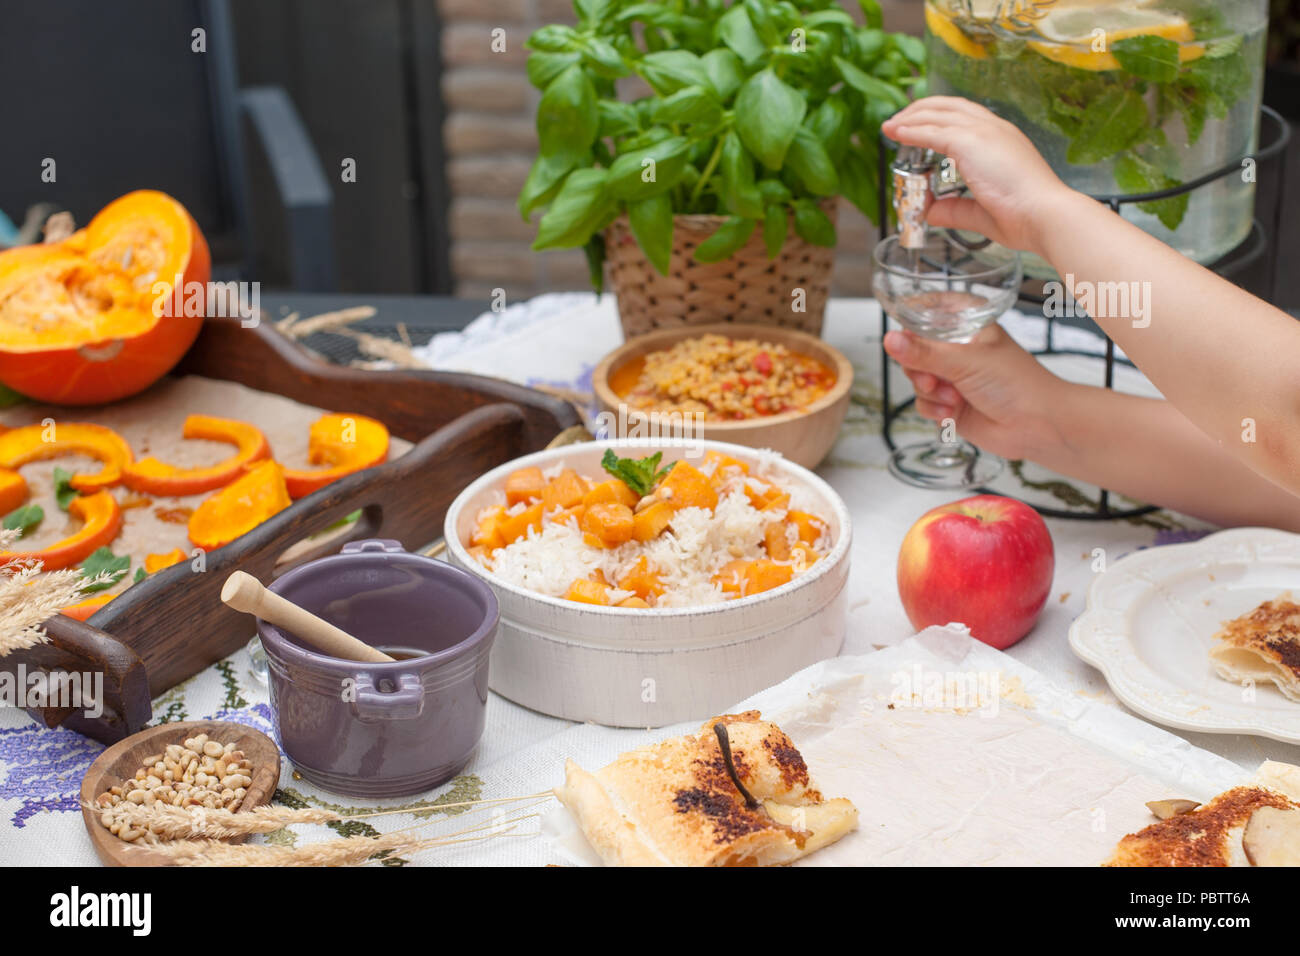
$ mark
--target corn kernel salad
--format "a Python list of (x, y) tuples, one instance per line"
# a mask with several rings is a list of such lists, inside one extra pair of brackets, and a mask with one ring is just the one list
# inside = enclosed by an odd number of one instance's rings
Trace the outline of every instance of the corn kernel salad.
[(480, 510), (467, 548), (474, 560), (510, 584), (545, 595), (583, 603), (626, 608), (685, 607), (722, 603), (778, 587), (802, 575), (831, 549), (830, 524), (808, 509), (801, 489), (784, 487), (761, 466), (755, 467), (716, 451), (709, 451), (698, 468), (683, 460), (661, 469), (661, 452), (641, 460), (621, 459), (610, 450), (602, 463), (607, 474), (588, 478), (561, 464), (545, 472), (536, 467), (518, 469), (507, 477), (499, 503)]
[(697, 413), (712, 421), (743, 420), (802, 410), (826, 394), (836, 381), (835, 371), (811, 356), (793, 352), (781, 345), (754, 339), (734, 339), (714, 333), (682, 340), (667, 349), (651, 352), (619, 369), (611, 382), (611, 387), (631, 408), (648, 412)]

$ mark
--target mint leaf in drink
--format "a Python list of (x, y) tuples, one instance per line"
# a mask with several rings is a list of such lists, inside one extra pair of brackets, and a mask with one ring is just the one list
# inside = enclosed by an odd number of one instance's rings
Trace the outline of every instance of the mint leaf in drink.
[(1067, 161), (1076, 165), (1089, 165), (1102, 161), (1131, 146), (1140, 135), (1147, 124), (1147, 109), (1142, 97), (1132, 88), (1114, 88), (1105, 93), (1086, 108), (1076, 135), (1067, 152)]
[[(1151, 163), (1130, 151), (1118, 156), (1114, 164), (1114, 174), (1118, 188), (1125, 194), (1140, 194), (1160, 191), (1180, 185), (1180, 181), (1163, 172)], [(1165, 227), (1171, 230), (1177, 229), (1186, 213), (1190, 195), (1185, 194), (1137, 204), (1138, 208), (1145, 212), (1157, 216)]]
[(131, 560), (129, 556), (116, 556), (109, 547), (100, 547), (85, 559), (80, 566), (81, 575), (90, 582), (81, 589), (85, 594), (105, 590), (117, 584), (130, 568)]
[(1116, 40), (1109, 49), (1127, 73), (1154, 83), (1171, 83), (1177, 78), (1180, 65), (1179, 44), (1173, 40), (1152, 35), (1142, 35)]
[(32, 504), (16, 509), (5, 516), (0, 524), (5, 530), (18, 530), (22, 536), (41, 523), (44, 517), (44, 510), (38, 505)]

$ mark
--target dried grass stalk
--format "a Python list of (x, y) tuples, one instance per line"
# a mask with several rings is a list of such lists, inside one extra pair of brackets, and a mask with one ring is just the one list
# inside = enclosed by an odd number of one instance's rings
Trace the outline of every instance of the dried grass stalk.
[(0, 657), (47, 642), (47, 637), (41, 626), (62, 609), (83, 599), (82, 589), (89, 583), (76, 569), (42, 572), (40, 563), (28, 564), (2, 558), (19, 538), (19, 531), (0, 529)]
[(422, 369), (428, 368), (425, 363), (416, 358), (410, 347), (399, 342), (351, 329), (339, 329), (338, 333), (355, 341), (362, 352), (372, 357), (391, 362), (401, 368)]
[(323, 313), (305, 319), (301, 319), (283, 328), (284, 333), (293, 339), (303, 339), (317, 332), (330, 331), (337, 331), (352, 323), (370, 318), (377, 314), (377, 310), (371, 306), (361, 306)]
[(99, 818), (108, 813), (109, 823), (120, 822), (130, 829), (143, 830), (160, 840), (184, 840), (198, 838), (221, 840), (267, 833), (295, 824), (321, 824), (427, 811), (442, 811), (463, 807), (483, 808), (492, 805), (546, 799), (550, 794), (541, 793), (519, 797), (404, 807), (399, 809), (342, 813), (325, 809), (266, 806), (237, 811), (215, 808), (193, 807), (184, 808), (158, 802), (150, 806), (125, 802), (106, 808), (91, 804), (82, 804)]
[(514, 824), (539, 814), (527, 814), (509, 820), (484, 824), (441, 837), (425, 838), (410, 831), (399, 831), (374, 837), (349, 837), (312, 843), (297, 847), (256, 844), (233, 845), (216, 840), (184, 840), (153, 845), (141, 849), (146, 852), (167, 857), (170, 863), (183, 866), (261, 866), (275, 867), (363, 865), (382, 855), (408, 855), (427, 849), (492, 838), (509, 833)]

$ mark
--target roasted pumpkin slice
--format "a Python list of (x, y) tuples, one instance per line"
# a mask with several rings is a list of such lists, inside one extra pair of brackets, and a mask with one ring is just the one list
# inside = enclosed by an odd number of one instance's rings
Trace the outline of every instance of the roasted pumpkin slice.
[(80, 621), (86, 621), (115, 597), (115, 595), (95, 595), (97, 596), (62, 609), (59, 613)]
[(82, 525), (75, 533), (41, 550), (26, 552), (0, 552), (0, 564), (15, 562), (27, 564), (40, 562), (44, 571), (60, 570), (79, 564), (98, 548), (109, 545), (121, 530), (122, 516), (119, 505), (109, 492), (101, 491), (92, 495), (76, 497), (71, 503), (68, 510), (71, 516), (82, 521)]
[(128, 444), (110, 428), (88, 423), (34, 424), (12, 429), (0, 435), (0, 467), (14, 469), (31, 462), (72, 455), (83, 455), (97, 459), (103, 463), (102, 470), (92, 475), (78, 474), (71, 478), (71, 485), (80, 492), (94, 492), (120, 483), (124, 469), (133, 462), (134, 456)]
[(261, 430), (248, 423), (203, 415), (189, 415), (183, 426), (183, 437), (190, 440), (199, 439), (229, 443), (238, 447), (236, 454), (212, 466), (196, 468), (182, 468), (151, 457), (135, 462), (123, 470), (123, 482), (129, 488), (138, 492), (162, 496), (183, 496), (203, 493), (223, 487), (247, 472), (253, 463), (270, 458), (270, 446)]
[(178, 548), (168, 553), (151, 553), (146, 556), (144, 563), (144, 569), (147, 574), (153, 574), (168, 567), (184, 562), (188, 556), (182, 549)]
[(18, 472), (8, 468), (0, 468), (0, 516), (6, 515), (23, 504), (27, 497), (29, 490), (26, 482)]
[(202, 502), (188, 520), (188, 537), (199, 548), (211, 551), (232, 541), (291, 505), (282, 466), (270, 460), (255, 465), (248, 472)]
[(339, 413), (324, 416), (311, 425), (309, 436), (308, 459), (312, 464), (327, 466), (318, 470), (304, 469), (285, 469), (285, 479), (291, 499), (303, 497), (346, 475), (372, 467), (386, 460), (389, 448), (389, 432), (382, 423), (361, 415)]
[(195, 340), (206, 311), (206, 287), (210, 277), (210, 254), (200, 229), (182, 205), (161, 192), (137, 190), (107, 205), (86, 227), (59, 243), (20, 247), (0, 253), (0, 383), (37, 400), (70, 405), (107, 403), (142, 391), (171, 369)]

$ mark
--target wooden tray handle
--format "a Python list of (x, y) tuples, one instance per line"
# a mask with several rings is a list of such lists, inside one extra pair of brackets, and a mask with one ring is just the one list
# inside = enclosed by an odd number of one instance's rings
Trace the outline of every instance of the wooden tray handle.
[[(232, 572), (239, 569), (265, 582), (292, 566), (338, 550), (346, 541), (378, 536), (396, 538), (412, 551), (439, 537), (447, 506), (473, 477), (522, 453), (526, 422), (524, 413), (514, 404), (495, 404), (474, 409), (431, 435), (391, 462), (342, 478), (298, 502), (229, 545), (206, 554), (205, 570), (196, 574), (189, 561), (167, 568), (113, 600), (94, 616), (94, 626), (57, 615), (46, 627), (52, 646), (72, 658), (72, 668), (93, 668), (101, 658), (117, 665), (123, 699), (121, 724), (78, 730), (101, 740), (113, 740), (139, 729), (149, 718), (151, 697), (234, 652), (254, 635), (250, 620), (220, 603), (221, 586)], [(359, 509), (363, 515), (345, 537), (333, 537), (319, 547), (299, 552), (293, 565), (276, 565), (282, 554), (294, 544), (322, 532)], [(133, 677), (125, 656), (149, 661), (147, 685)], [(68, 714), (47, 711), (39, 718), (48, 725), (67, 724)], [(117, 648), (126, 653), (109, 659), (108, 651)], [(165, 603), (154, 597), (164, 590), (170, 595)], [(189, 635), (189, 640), (174, 640), (177, 633)]]
[[(57, 706), (26, 709), (33, 718), (48, 727), (62, 726), (107, 743), (120, 739), (144, 726), (152, 717), (151, 699), (148, 690), (148, 679), (144, 663), (136, 652), (112, 636), (82, 622), (57, 614), (46, 626), (49, 642), (32, 649), (25, 660), (28, 669), (39, 668), (51, 675), (66, 675), (78, 681), (85, 703), (90, 692), (98, 691), (98, 708)], [(91, 682), (100, 679), (102, 674), (102, 690)]]

